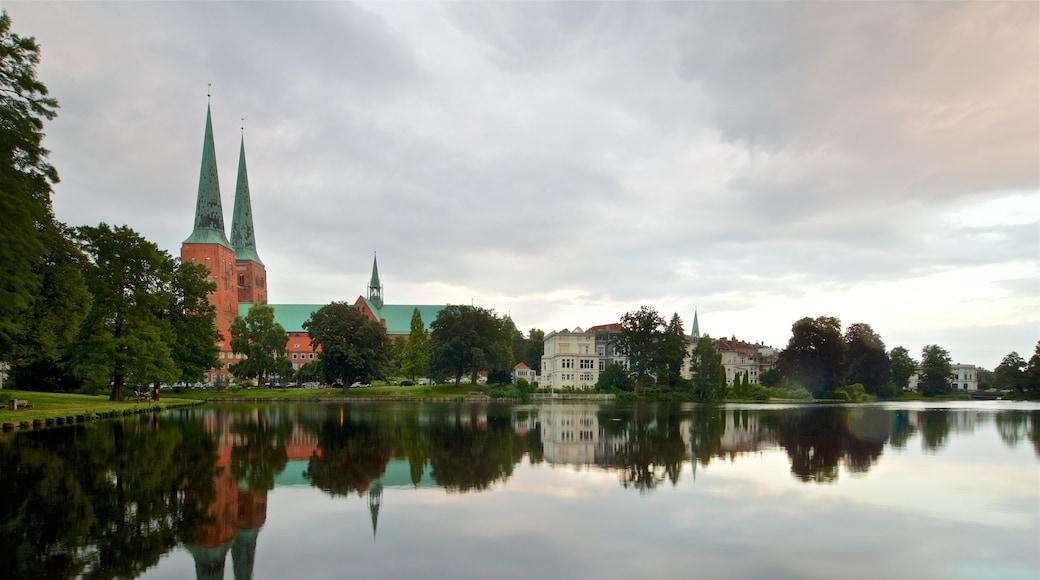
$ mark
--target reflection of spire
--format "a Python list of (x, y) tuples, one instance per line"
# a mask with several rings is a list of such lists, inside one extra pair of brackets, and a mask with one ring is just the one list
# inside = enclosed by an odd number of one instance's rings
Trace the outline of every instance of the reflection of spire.
[(259, 529), (249, 529), (247, 530), (239, 530), (236, 535), (231, 548), (233, 564), (234, 576), (235, 580), (251, 580), (254, 566), (256, 545)]
[(367, 492), (368, 498), (368, 503), (371, 516), (373, 533), (373, 538), (375, 539), (377, 529), (378, 513), (381, 506), (383, 486), (381, 480), (376, 480), (369, 488)]
[(197, 580), (216, 579), (223, 579), (226, 555), (231, 543), (226, 543), (218, 546), (212, 547), (201, 545), (186, 545), (187, 549), (192, 556), (195, 562), (196, 576)]

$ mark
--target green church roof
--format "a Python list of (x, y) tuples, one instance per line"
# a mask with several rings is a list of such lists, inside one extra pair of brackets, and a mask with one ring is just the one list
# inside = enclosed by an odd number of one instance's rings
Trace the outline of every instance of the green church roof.
[(225, 235), (214, 145), (210, 109), (207, 104), (207, 112), (202, 160), (195, 216), (194, 231), (183, 243), (212, 244), (218, 244), (232, 249)]
[(249, 187), (247, 175), (243, 136), (240, 147), (240, 154), (230, 242), (236, 254), (236, 259), (252, 261), (258, 264), (262, 264), (256, 249)]
[(391, 305), (385, 304), (378, 309), (372, 300), (364, 300), (377, 318), (386, 321), (386, 333), (392, 335), (405, 335), (410, 334), (411, 320), (414, 309), (418, 308), (424, 325), (428, 333), (431, 324), (445, 305)]
[[(309, 319), (312, 313), (326, 305), (322, 304), (269, 304), (274, 309), (275, 317), (275, 321), (283, 327), (286, 332), (304, 332), (303, 323)], [(238, 314), (244, 318), (248, 313), (251, 304), (239, 304), (238, 310)]]

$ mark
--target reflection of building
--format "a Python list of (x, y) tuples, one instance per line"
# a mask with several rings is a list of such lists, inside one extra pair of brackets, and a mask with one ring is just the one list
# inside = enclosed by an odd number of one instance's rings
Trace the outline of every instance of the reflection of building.
[(541, 432), (544, 459), (551, 464), (587, 465), (596, 463), (597, 456), (601, 454), (598, 448), (603, 438), (598, 422), (597, 414), (598, 406), (562, 404), (540, 407), (538, 416)]

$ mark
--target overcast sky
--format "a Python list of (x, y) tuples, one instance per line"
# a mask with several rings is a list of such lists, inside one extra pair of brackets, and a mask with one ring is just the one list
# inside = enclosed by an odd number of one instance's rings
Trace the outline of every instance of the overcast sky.
[(520, 329), (557, 330), (615, 322), (626, 312), (649, 304), (667, 317), (678, 311), (689, 331), (696, 307), (702, 332), (784, 347), (793, 322), (807, 315), (870, 323), (890, 348), (940, 344), (958, 361), (992, 368), (1012, 349), (1029, 358), (1040, 335), (1040, 16), (1037, 2), (567, 3), (6, 2), (15, 33), (36, 37), (43, 49), (39, 75), (62, 106), (44, 141), (62, 180), (52, 196), (57, 217), (70, 225), (126, 224), (176, 256), (193, 226), (209, 83), (216, 150), (228, 234), (243, 123), (258, 251), (267, 268), (271, 303), (325, 303), (364, 295), (376, 251), (387, 303), (473, 303), (511, 316)]

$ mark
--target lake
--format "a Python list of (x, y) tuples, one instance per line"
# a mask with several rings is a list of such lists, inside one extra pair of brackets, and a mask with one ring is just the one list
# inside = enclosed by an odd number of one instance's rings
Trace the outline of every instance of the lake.
[(1040, 578), (1040, 404), (1007, 402), (891, 403), (843, 406), (699, 405), (619, 405), (562, 402), (533, 405), (461, 403), (238, 404), (210, 406), (46, 430), (3, 434), (0, 445), (0, 567), (7, 577), (282, 578), (624, 578), (693, 576), (707, 578)]

